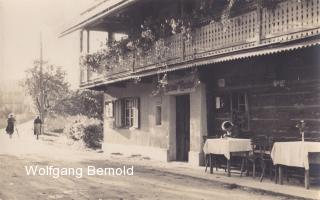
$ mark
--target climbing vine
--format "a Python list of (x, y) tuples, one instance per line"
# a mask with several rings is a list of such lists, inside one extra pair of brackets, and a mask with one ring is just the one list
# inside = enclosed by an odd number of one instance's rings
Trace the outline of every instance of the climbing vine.
[(183, 15), (180, 13), (173, 13), (167, 16), (149, 16), (144, 18), (141, 24), (130, 28), (128, 38), (113, 42), (100, 51), (84, 56), (82, 60), (82, 64), (89, 67), (93, 70), (97, 70), (101, 68), (108, 70), (116, 66), (126, 54), (133, 53), (138, 57), (144, 57), (152, 52), (154, 53), (157, 60), (165, 65), (166, 60), (170, 52), (170, 43), (165, 42), (164, 38), (177, 34), (181, 34), (183, 41), (192, 43), (192, 37), (196, 28), (209, 23), (216, 22), (220, 22), (224, 30), (226, 31), (231, 17), (233, 17), (234, 13), (241, 12), (242, 8), (251, 5), (273, 9), (283, 0), (195, 0), (192, 5), (185, 5), (185, 10)]

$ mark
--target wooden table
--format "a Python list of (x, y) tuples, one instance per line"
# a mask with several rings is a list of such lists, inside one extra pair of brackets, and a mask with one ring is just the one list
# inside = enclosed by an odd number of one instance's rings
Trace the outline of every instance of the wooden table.
[(239, 153), (243, 152), (247, 153), (252, 150), (251, 144), (251, 140), (249, 139), (228, 138), (220, 138), (218, 139), (207, 139), (204, 145), (203, 150), (206, 155), (210, 155), (210, 173), (213, 173), (212, 159), (212, 155), (223, 155), (226, 157), (227, 161), (227, 168), (228, 176), (231, 176), (230, 168), (231, 162), (230, 164), (231, 155), (234, 153)]
[(283, 177), (282, 166), (300, 167), (305, 169), (305, 188), (308, 189), (310, 185), (309, 168), (310, 161), (309, 160), (309, 153), (320, 153), (320, 142), (307, 142), (297, 141), (295, 142), (278, 142), (274, 143), (271, 153), (271, 157), (273, 161), (273, 164), (278, 166), (279, 168), (279, 184), (283, 184)]

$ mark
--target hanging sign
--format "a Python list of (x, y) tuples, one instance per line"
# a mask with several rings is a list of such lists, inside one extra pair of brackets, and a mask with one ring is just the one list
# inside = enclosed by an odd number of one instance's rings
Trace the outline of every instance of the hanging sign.
[(200, 84), (200, 82), (197, 74), (190, 74), (192, 75), (177, 78), (173, 78), (168, 80), (168, 83), (165, 88), (165, 94), (168, 95), (174, 95), (188, 93), (194, 92), (198, 84)]

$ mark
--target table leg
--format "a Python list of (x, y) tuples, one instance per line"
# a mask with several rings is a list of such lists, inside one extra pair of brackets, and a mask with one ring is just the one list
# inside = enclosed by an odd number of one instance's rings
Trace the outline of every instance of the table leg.
[(279, 184), (282, 185), (283, 183), (283, 169), (281, 165), (280, 164), (278, 170), (279, 168)]
[(246, 167), (246, 176), (249, 176), (249, 172), (248, 163), (249, 156), (249, 152), (247, 152), (246, 155), (245, 165)]
[(241, 178), (242, 176), (242, 174), (244, 170), (245, 162), (245, 158), (242, 158), (241, 163), (240, 176)]
[(214, 158), (216, 171), (218, 171), (218, 160), (216, 155)]
[(255, 160), (253, 160), (253, 174), (252, 175), (254, 179), (256, 174), (256, 169)]
[(309, 189), (310, 183), (310, 177), (309, 170), (305, 170), (305, 188), (308, 189)]
[(210, 170), (210, 174), (213, 174), (213, 154), (209, 154)]
[(227, 159), (227, 173), (229, 178), (231, 175), (230, 164), (231, 166), (231, 159)]
[(277, 185), (278, 179), (278, 167), (276, 164), (274, 169), (275, 171), (275, 173), (274, 180)]

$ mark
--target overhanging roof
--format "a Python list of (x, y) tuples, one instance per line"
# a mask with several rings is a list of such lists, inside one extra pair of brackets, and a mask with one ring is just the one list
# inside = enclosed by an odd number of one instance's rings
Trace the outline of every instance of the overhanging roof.
[(73, 22), (70, 26), (61, 32), (59, 37), (62, 37), (75, 31), (96, 22), (104, 17), (105, 17), (117, 11), (138, 1), (140, 0), (104, 0), (104, 1), (90, 8), (82, 13), (81, 13), (80, 17)]

